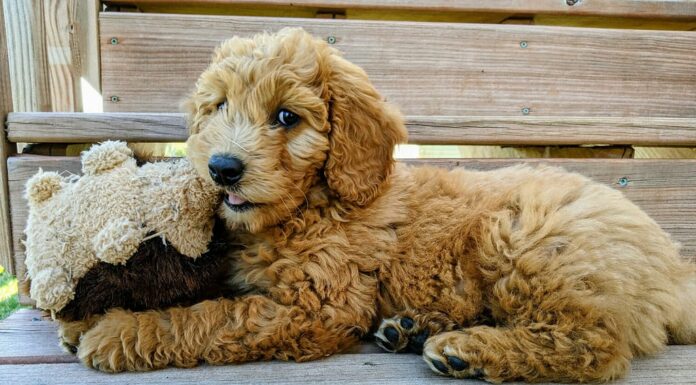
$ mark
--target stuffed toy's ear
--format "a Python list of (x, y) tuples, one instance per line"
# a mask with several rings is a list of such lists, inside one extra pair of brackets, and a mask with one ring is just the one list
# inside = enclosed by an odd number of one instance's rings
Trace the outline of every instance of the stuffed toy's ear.
[(32, 207), (51, 198), (56, 193), (61, 190), (64, 180), (57, 172), (44, 172), (40, 169), (38, 173), (31, 177), (26, 184), (25, 197), (29, 203), (30, 206)]
[(90, 149), (82, 153), (82, 172), (86, 175), (96, 175), (111, 170), (120, 166), (131, 159), (134, 168), (135, 164), (132, 151), (127, 147), (126, 143), (118, 141), (107, 141), (100, 144), (92, 146)]

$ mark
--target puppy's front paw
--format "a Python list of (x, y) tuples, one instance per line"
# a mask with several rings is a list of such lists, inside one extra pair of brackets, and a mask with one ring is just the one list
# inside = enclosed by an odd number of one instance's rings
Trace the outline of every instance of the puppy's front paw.
[(488, 380), (487, 375), (487, 371), (482, 362), (480, 353), (468, 334), (462, 331), (443, 333), (427, 340), (423, 353), (423, 358), (431, 369), (437, 374), (459, 378), (475, 378)]
[(59, 321), (58, 336), (60, 345), (67, 353), (76, 354), (79, 346), (80, 340), (86, 331), (90, 329), (98, 320), (101, 316), (93, 316), (85, 320), (77, 321)]
[(77, 351), (78, 358), (87, 366), (105, 372), (119, 372), (127, 370), (136, 371), (148, 370), (153, 368), (152, 362), (142, 357), (136, 350), (138, 343), (138, 322), (134, 314), (126, 311), (112, 311), (91, 329), (82, 336)]
[(418, 314), (412, 311), (406, 311), (392, 318), (384, 319), (381, 324), (377, 332), (374, 334), (377, 344), (383, 349), (390, 352), (411, 352), (419, 354), (423, 351), (423, 347), (425, 342), (429, 337), (444, 331), (452, 330), (456, 325), (443, 314), (438, 312)]

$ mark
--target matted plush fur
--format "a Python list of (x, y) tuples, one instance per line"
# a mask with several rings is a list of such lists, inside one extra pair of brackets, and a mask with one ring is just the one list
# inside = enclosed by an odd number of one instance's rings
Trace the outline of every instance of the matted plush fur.
[[(274, 359), (303, 361), (319, 359), (344, 350), (375, 329), (378, 341), (386, 350), (421, 350), (426, 363), (438, 373), (458, 377), (480, 377), (493, 382), (512, 380), (604, 381), (625, 375), (632, 357), (659, 353), (670, 339), (676, 343), (696, 343), (696, 275), (694, 266), (680, 259), (676, 245), (660, 227), (622, 194), (579, 175), (554, 168), (513, 167), (489, 172), (413, 168), (393, 163), (393, 146), (407, 138), (400, 112), (384, 102), (361, 69), (342, 58), (334, 48), (298, 29), (284, 29), (278, 33), (231, 39), (220, 46), (188, 102), (191, 132), (187, 151), (202, 176), (208, 175), (208, 159), (215, 154), (233, 154), (245, 163), (245, 175), (230, 196), (257, 204), (241, 213), (223, 205), (218, 212), (248, 247), (234, 254), (236, 270), (233, 281), (249, 293), (236, 299), (207, 301), (189, 307), (137, 313), (117, 310), (108, 313), (82, 338), (78, 354), (85, 364), (105, 371), (146, 370), (173, 365), (191, 367), (202, 361), (215, 364)], [(301, 115), (301, 122), (290, 130), (278, 125), (274, 118), (281, 107)]]

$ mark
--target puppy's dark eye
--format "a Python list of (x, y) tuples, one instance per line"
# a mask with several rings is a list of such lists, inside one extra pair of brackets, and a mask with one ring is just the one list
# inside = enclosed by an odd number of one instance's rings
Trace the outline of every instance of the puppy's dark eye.
[(280, 109), (277, 114), (276, 119), (277, 123), (282, 126), (289, 129), (297, 125), (300, 121), (300, 117), (296, 114), (286, 109)]
[(227, 104), (227, 100), (225, 100), (217, 105), (217, 110), (219, 111), (227, 108), (228, 102)]

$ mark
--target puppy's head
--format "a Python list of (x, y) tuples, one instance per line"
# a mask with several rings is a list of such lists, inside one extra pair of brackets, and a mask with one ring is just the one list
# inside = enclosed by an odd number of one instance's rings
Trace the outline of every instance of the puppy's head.
[(406, 136), (400, 113), (385, 103), (369, 81), (364, 71), (342, 58), (336, 50), (300, 29), (284, 29), (275, 34), (262, 34), (249, 39), (235, 37), (222, 44), (215, 52), (212, 63), (199, 79), (194, 93), (185, 104), (189, 113), (190, 137), (187, 143), (189, 156), (200, 174), (223, 186), (227, 192), (221, 210), (230, 227), (247, 229), (256, 232), (287, 219), (307, 200), (306, 195), (312, 186), (324, 183), (334, 197), (347, 205), (365, 206), (373, 199), (392, 169), (394, 144), (405, 140)]

